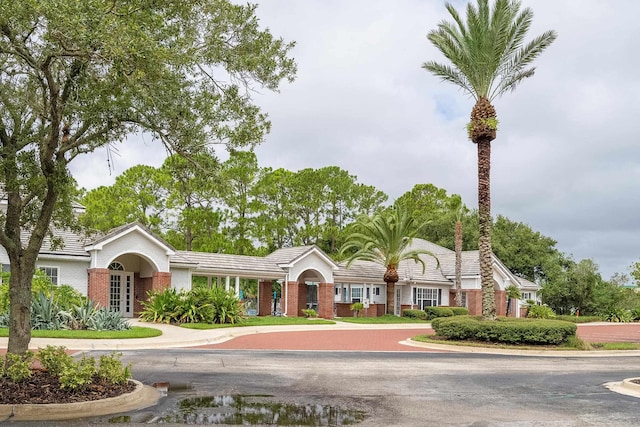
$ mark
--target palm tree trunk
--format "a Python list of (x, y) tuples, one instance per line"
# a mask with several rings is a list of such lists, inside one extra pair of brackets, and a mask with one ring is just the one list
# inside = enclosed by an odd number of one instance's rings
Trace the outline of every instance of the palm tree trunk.
[(456, 221), (455, 228), (455, 294), (454, 305), (457, 307), (461, 307), (462, 305), (461, 276), (461, 271), (462, 233), (462, 221)]
[(491, 148), (490, 141), (482, 140), (477, 143), (478, 151), (478, 195), (479, 217), (479, 257), (481, 278), (482, 296), (482, 313), (483, 319), (492, 320), (496, 318), (495, 294), (494, 287), (492, 261), (491, 234), (491, 213), (490, 190), (490, 156)]
[(387, 302), (387, 314), (395, 315), (395, 283), (393, 282), (387, 282), (386, 288)]

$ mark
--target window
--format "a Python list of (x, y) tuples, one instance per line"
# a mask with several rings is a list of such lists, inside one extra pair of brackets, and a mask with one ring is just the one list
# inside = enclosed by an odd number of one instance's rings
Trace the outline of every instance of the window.
[(461, 301), (462, 307), (464, 307), (468, 308), (467, 303), (467, 292), (461, 292)]
[(378, 296), (380, 295), (380, 287), (378, 286), (373, 289), (373, 295)]
[(362, 301), (363, 289), (360, 287), (352, 287), (351, 290), (351, 302), (353, 303)]
[(531, 292), (522, 292), (521, 295), (521, 299), (524, 301), (529, 300), (533, 300), (533, 293)]
[(114, 261), (109, 266), (109, 270), (120, 271), (124, 271), (124, 267), (120, 262)]
[(8, 283), (11, 269), (10, 268), (10, 264), (2, 264), (1, 266), (0, 283)]
[(341, 288), (339, 287), (335, 287), (335, 294), (336, 296), (340, 296), (341, 292), (340, 291)]
[(59, 271), (58, 267), (39, 267), (39, 268), (45, 275), (49, 277), (51, 281), (54, 285), (58, 285)]
[(417, 305), (422, 310), (426, 307), (439, 305), (440, 299), (440, 293), (438, 289), (432, 288), (428, 288), (416, 287), (413, 293), (414, 299), (413, 303)]

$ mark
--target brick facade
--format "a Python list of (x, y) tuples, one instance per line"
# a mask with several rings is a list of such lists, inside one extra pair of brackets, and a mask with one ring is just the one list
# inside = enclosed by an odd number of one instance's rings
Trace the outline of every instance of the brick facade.
[(288, 282), (287, 287), (287, 293), (286, 297), (287, 303), (287, 315), (291, 317), (298, 317), (303, 316), (302, 310), (306, 309), (307, 289), (307, 285), (304, 283), (292, 282)]
[(334, 283), (318, 283), (318, 316), (322, 318), (329, 319), (334, 319)]
[(87, 270), (88, 276), (88, 286), (87, 297), (102, 307), (109, 307), (110, 301), (110, 277), (109, 270), (104, 268), (92, 268)]
[(152, 276), (152, 280), (151, 289), (154, 290), (161, 291), (167, 289), (171, 287), (171, 272), (154, 272)]
[(271, 315), (273, 306), (272, 301), (272, 297), (273, 293), (272, 288), (272, 281), (260, 281), (258, 285), (259, 286), (258, 293), (259, 297), (258, 306), (258, 316), (266, 316)]

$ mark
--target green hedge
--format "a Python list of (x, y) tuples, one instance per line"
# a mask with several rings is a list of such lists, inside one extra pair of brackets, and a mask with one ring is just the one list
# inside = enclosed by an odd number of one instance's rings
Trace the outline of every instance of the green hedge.
[(424, 311), (416, 309), (406, 309), (402, 311), (402, 317), (419, 319), (421, 320), (425, 320), (426, 318), (426, 314)]
[(425, 307), (424, 311), (426, 314), (426, 320), (430, 320), (441, 317), (449, 317), (454, 316), (453, 310), (449, 307)]
[(454, 314), (454, 316), (467, 315), (469, 314), (469, 312), (467, 308), (463, 307), (450, 307)]
[(529, 319), (499, 318), (495, 321), (483, 321), (480, 317), (462, 316), (435, 319), (430, 323), (437, 335), (446, 337), (455, 340), (465, 340), (520, 344), (556, 345), (565, 341), (570, 337), (575, 335), (577, 328), (575, 324), (566, 321), (542, 319)]

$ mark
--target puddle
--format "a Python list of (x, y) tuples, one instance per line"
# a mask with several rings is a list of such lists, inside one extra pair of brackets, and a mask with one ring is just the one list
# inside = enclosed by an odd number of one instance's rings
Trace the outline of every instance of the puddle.
[(183, 399), (178, 406), (178, 412), (164, 417), (157, 421), (164, 423), (179, 423), (209, 425), (223, 424), (232, 425), (265, 425), (292, 426), (334, 426), (353, 425), (363, 420), (366, 416), (363, 411), (347, 410), (331, 405), (286, 403), (269, 400), (271, 396), (259, 395), (219, 395), (217, 396), (202, 397)]

